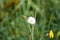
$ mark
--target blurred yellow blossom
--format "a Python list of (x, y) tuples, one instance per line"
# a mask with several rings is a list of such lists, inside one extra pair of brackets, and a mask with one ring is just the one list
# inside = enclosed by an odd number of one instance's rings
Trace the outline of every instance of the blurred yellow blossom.
[(50, 30), (49, 34), (49, 38), (54, 38), (54, 34), (52, 30)]

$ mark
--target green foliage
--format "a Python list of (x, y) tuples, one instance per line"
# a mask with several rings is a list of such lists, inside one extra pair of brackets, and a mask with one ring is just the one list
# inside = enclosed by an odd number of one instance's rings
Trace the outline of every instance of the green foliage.
[[(9, 0), (7, 0), (7, 1), (3, 0), (0, 0), (0, 40), (56, 40), (60, 40), (60, 0), (19, 0), (18, 4), (17, 5), (9, 3), (13, 1)], [(31, 16), (35, 17), (36, 21), (36, 24), (34, 25), (30, 25), (27, 21), (28, 17), (32, 17)], [(48, 33), (49, 35), (49, 31), (52, 29), (54, 33), (54, 38), (52, 39), (53, 38), (50, 39)], [(4, 5), (4, 1), (7, 3)], [(10, 5), (10, 7), (7, 7), (7, 5)], [(31, 38), (33, 37), (33, 39)], [(33, 33), (33, 36), (32, 35)]]

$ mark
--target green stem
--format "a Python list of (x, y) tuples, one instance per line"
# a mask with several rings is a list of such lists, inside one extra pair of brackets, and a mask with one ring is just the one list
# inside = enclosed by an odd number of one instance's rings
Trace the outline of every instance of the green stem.
[(34, 40), (34, 26), (32, 26), (32, 30), (31, 34), (32, 40)]

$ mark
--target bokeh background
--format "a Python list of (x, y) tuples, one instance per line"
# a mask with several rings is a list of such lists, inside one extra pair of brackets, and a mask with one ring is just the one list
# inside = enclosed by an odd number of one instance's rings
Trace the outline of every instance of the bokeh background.
[[(0, 40), (32, 40), (31, 36), (32, 37), (31, 35), (32, 27), (34, 27), (34, 33), (33, 31), (34, 36), (33, 34), (33, 40), (60, 40), (60, 0), (0, 0)], [(27, 22), (28, 17), (33, 17), (37, 20), (36, 21), (35, 25), (32, 25)], [(49, 38), (50, 34), (49, 36), (49, 33), (51, 29), (54, 35), (54, 38)]]

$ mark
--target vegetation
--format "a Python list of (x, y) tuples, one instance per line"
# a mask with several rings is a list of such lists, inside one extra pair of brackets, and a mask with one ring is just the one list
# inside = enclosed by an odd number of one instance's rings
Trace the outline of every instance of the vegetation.
[[(60, 40), (60, 0), (0, 0), (0, 40)], [(35, 24), (31, 24), (27, 22), (27, 21), (29, 17), (34, 17), (36, 19), (36, 23)]]

